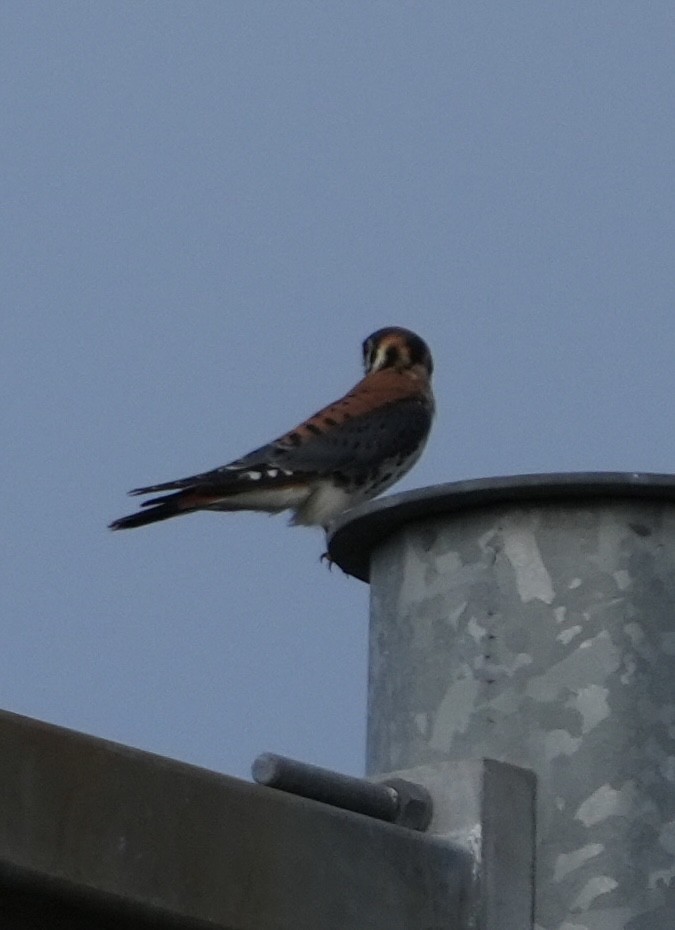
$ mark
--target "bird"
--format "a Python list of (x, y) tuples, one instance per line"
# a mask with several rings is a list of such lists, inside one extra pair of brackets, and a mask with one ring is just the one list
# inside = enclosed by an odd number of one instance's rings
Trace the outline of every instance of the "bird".
[(134, 528), (197, 511), (254, 511), (276, 514), (290, 509), (292, 525), (329, 527), (334, 520), (348, 509), (380, 494), (405, 475), (419, 459), (429, 435), (435, 409), (431, 380), (434, 365), (430, 351), (423, 339), (404, 327), (390, 326), (372, 333), (362, 344), (364, 376), (347, 394), (325, 407), (277, 439), (223, 466), (181, 479), (137, 488), (128, 493), (133, 496), (161, 493), (141, 503), (141, 510), (115, 520), (108, 526), (114, 530)]

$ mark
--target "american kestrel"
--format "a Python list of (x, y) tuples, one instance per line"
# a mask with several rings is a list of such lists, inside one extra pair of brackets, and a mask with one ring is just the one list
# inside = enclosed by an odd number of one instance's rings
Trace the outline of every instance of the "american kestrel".
[(426, 443), (435, 409), (431, 385), (432, 357), (426, 344), (417, 334), (400, 327), (387, 327), (374, 333), (363, 342), (364, 377), (344, 396), (272, 442), (222, 467), (186, 478), (132, 490), (131, 495), (170, 491), (141, 503), (142, 511), (115, 520), (110, 526), (113, 530), (136, 527), (199, 510), (233, 511), (246, 510), (276, 513), (291, 509), (293, 525), (319, 525), (325, 528), (340, 514), (360, 502), (376, 496), (400, 479), (417, 461)]

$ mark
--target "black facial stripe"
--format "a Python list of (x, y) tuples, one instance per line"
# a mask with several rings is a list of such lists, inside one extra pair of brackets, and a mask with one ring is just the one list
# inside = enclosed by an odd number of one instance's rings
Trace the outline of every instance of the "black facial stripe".
[(401, 356), (399, 351), (395, 346), (391, 346), (387, 348), (385, 355), (385, 362), (383, 367), (394, 367), (399, 360)]
[(415, 335), (411, 335), (408, 339), (407, 342), (411, 364), (420, 364), (428, 367), (430, 373), (433, 367), (429, 351), (423, 340)]

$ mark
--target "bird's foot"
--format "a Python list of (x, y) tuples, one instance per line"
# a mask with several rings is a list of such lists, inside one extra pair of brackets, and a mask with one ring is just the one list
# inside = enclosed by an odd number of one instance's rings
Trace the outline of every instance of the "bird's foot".
[(329, 571), (333, 571), (332, 570), (333, 565), (337, 564), (340, 569), (345, 576), (350, 577), (348, 572), (343, 569), (336, 561), (332, 559), (327, 551), (320, 556), (320, 562), (326, 562), (328, 566)]

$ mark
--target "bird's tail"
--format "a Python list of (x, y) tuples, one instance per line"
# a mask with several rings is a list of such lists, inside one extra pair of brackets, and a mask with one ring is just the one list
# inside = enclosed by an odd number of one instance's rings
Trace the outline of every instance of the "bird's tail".
[(141, 507), (150, 509), (140, 511), (120, 518), (109, 524), (109, 528), (114, 530), (134, 528), (157, 522), (194, 511), (196, 508), (186, 501), (186, 496), (183, 491), (142, 502)]

